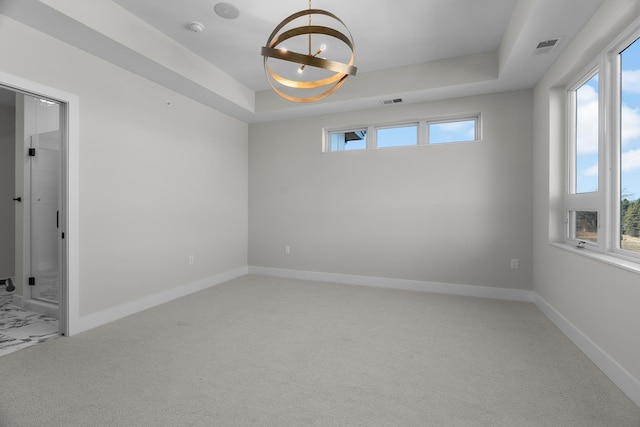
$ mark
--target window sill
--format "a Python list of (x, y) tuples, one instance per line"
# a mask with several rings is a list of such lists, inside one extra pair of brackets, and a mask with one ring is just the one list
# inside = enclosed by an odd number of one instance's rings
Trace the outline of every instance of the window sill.
[(561, 243), (551, 242), (550, 245), (554, 247), (587, 257), (628, 271), (640, 274), (640, 262), (630, 260), (603, 253), (597, 252), (587, 249), (581, 249), (565, 243)]

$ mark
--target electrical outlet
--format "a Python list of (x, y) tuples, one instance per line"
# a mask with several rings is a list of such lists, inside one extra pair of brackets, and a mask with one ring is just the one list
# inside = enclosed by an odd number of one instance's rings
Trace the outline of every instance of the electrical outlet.
[(193, 265), (195, 263), (194, 259), (194, 255), (190, 255), (188, 258), (188, 261), (189, 265)]
[(289, 245), (285, 245), (284, 250), (285, 254), (288, 255), (291, 253), (291, 249)]
[(519, 260), (517, 259), (511, 259), (511, 269), (518, 269), (519, 267)]

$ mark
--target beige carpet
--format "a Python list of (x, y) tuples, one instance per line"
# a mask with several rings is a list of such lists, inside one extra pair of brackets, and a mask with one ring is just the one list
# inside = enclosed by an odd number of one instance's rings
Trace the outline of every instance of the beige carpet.
[(640, 410), (531, 304), (253, 276), (246, 276), (73, 337), (56, 339), (0, 358), (0, 426), (516, 426), (640, 426)]

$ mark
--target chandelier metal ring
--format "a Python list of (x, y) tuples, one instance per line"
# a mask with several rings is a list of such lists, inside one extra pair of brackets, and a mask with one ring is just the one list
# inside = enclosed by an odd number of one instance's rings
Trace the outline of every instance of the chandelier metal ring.
[[(356, 75), (357, 69), (354, 65), (355, 57), (355, 47), (352, 36), (344, 22), (331, 12), (319, 9), (308, 9), (293, 14), (283, 20), (272, 32), (261, 52), (268, 81), (272, 89), (280, 96), (290, 101), (297, 102), (313, 102), (325, 98), (342, 86), (348, 76)], [(313, 34), (324, 35), (341, 41), (350, 49), (350, 58), (347, 64), (318, 57), (311, 54), (303, 54), (283, 49), (278, 47), (281, 43), (294, 37)], [(335, 73), (330, 77), (312, 81), (298, 81), (287, 78), (277, 73), (270, 67), (268, 62), (269, 58), (287, 61), (299, 64), (303, 67), (309, 66), (323, 69)], [(299, 18), (309, 15), (309, 23), (312, 15), (325, 15), (339, 22), (345, 29), (348, 35), (330, 27), (314, 25), (307, 25), (280, 32), (286, 25)], [(294, 96), (286, 93), (275, 85), (275, 83), (294, 89), (300, 89), (304, 90), (321, 88), (332, 85), (325, 91), (312, 96)]]

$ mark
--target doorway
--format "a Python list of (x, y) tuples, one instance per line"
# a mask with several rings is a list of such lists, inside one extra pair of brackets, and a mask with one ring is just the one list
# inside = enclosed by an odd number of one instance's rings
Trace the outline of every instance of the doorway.
[(60, 335), (73, 335), (92, 327), (92, 323), (80, 315), (80, 297), (79, 293), (80, 271), (80, 262), (79, 189), (80, 175), (79, 165), (80, 161), (79, 145), (80, 141), (80, 111), (79, 106), (80, 100), (77, 95), (14, 75), (0, 71), (0, 88), (17, 93), (23, 93), (58, 102), (61, 112), (61, 121), (60, 130), (62, 135), (60, 156), (61, 166), (60, 193), (62, 197), (61, 208), (58, 215), (60, 253), (60, 276), (58, 314)]
[[(66, 335), (68, 331), (66, 295), (67, 291), (66, 274), (67, 268), (65, 234), (66, 215), (65, 189), (66, 105), (60, 101), (3, 85), (0, 81), (0, 142), (1, 166), (4, 185), (0, 187), (0, 194), (6, 203), (0, 203), (0, 233), (5, 239), (4, 250), (0, 255), (0, 279), (4, 280), (5, 286), (0, 291), (4, 306), (2, 314), (10, 319), (5, 325), (14, 324), (18, 327), (2, 329), (3, 335), (27, 342), (41, 342), (59, 334)], [(8, 207), (6, 200), (11, 200), (12, 205)], [(20, 318), (19, 323), (10, 317)]]

